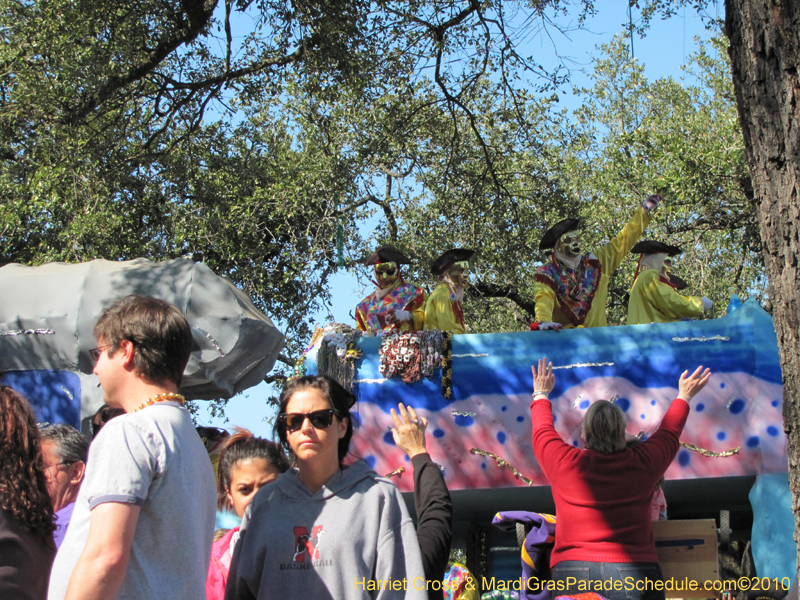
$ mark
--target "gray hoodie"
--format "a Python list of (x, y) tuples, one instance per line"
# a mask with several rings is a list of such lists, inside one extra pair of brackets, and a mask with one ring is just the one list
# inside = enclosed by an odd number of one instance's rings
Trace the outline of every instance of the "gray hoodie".
[(226, 600), (304, 598), (316, 600), (397, 599), (427, 600), (426, 584), (419, 546), (413, 524), (400, 493), (391, 482), (373, 472), (365, 462), (359, 461), (331, 477), (322, 488), (312, 495), (293, 471), (282, 474), (277, 481), (262, 488), (246, 509), (230, 570), (225, 596)]

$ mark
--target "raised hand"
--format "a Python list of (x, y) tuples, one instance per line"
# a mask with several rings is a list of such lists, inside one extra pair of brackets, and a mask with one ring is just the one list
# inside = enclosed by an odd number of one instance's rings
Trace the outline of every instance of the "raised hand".
[(397, 446), (400, 448), (411, 458), (416, 455), (427, 452), (425, 441), (425, 432), (428, 422), (424, 417), (419, 417), (412, 406), (406, 409), (403, 403), (399, 403), (397, 412), (393, 407), (390, 412), (395, 427), (391, 429), (393, 438)]
[(655, 209), (660, 203), (664, 200), (663, 197), (657, 194), (654, 194), (649, 196), (643, 201), (642, 205), (648, 213)]
[(711, 371), (707, 367), (704, 372), (702, 364), (690, 375), (688, 375), (688, 369), (681, 374), (679, 381), (679, 391), (678, 398), (685, 400), (686, 402), (690, 402), (692, 398), (704, 388), (708, 381), (711, 375)]
[(546, 357), (538, 360), (538, 371), (536, 365), (532, 365), (533, 381), (533, 391), (534, 395), (541, 394), (549, 394), (553, 389), (555, 385), (555, 377), (552, 372), (553, 368), (552, 362), (547, 361)]

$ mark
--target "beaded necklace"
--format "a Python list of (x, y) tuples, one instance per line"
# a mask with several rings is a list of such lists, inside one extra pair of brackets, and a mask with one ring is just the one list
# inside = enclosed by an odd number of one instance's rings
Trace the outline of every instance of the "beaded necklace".
[(183, 405), (185, 404), (185, 398), (180, 394), (172, 392), (168, 392), (159, 394), (147, 400), (141, 404), (131, 412), (136, 412), (156, 403), (166, 401), (176, 401)]

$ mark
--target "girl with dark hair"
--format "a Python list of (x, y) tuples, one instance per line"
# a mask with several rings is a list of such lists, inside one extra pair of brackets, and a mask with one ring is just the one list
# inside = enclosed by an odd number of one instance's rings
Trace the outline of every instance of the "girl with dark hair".
[(302, 597), (344, 600), (369, 598), (423, 600), (427, 598), (424, 572), (415, 530), (399, 491), (390, 481), (378, 476), (363, 460), (344, 466), (353, 430), (353, 415), (349, 412), (356, 398), (334, 380), (325, 376), (309, 376), (290, 381), (280, 396), (280, 411), (275, 429), (282, 445), (290, 452), (295, 467), (261, 490), (246, 509), (226, 591), (226, 600)]
[[(287, 471), (290, 465), (279, 445), (271, 441), (256, 437), (249, 430), (237, 428), (236, 433), (226, 439), (220, 452), (218, 484), (218, 508), (233, 510), (241, 519), (247, 506), (260, 488), (277, 479), (280, 473)], [(223, 600), (232, 556), (239, 537), (239, 526), (228, 531), (212, 545), (211, 555), (206, 585), (207, 600)]]
[(0, 598), (13, 598), (21, 600), (42, 600), (46, 598), (50, 572), (56, 551), (52, 535), (55, 528), (52, 504), (47, 491), (38, 431), (35, 417), (26, 399), (10, 387), (0, 385)]

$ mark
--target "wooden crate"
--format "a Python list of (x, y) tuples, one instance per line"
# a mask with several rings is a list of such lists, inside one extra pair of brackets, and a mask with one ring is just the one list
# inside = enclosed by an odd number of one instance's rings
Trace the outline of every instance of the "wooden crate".
[[(697, 520), (687, 520), (659, 521), (653, 522), (653, 529), (656, 542), (656, 549), (665, 580), (672, 578), (677, 582), (694, 581), (702, 588), (706, 581), (714, 581), (719, 579), (716, 524), (714, 519), (699, 519)], [(700, 589), (694, 592), (688, 591), (666, 593), (667, 598), (673, 597), (690, 598), (711, 598), (717, 595), (713, 591)]]

